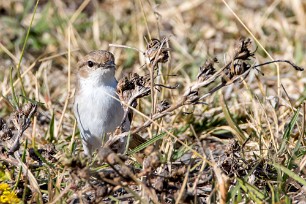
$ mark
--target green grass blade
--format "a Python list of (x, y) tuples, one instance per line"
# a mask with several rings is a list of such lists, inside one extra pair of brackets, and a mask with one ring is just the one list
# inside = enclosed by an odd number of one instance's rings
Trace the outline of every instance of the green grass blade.
[[(22, 166), (20, 164), (18, 175), (17, 180), (15, 184), (13, 189), (14, 191), (16, 190), (21, 179), (22, 170)], [(21, 160), (23, 162), (25, 162), (26, 153), (28, 142), (28, 140), (26, 140), (25, 143), (25, 148), (24, 148)]]
[(26, 96), (26, 94), (23, 82), (21, 75), (20, 68), (21, 62), (23, 58), (26, 46), (29, 36), (32, 25), (36, 12), (37, 7), (39, 2), (39, 0), (37, 0), (34, 9), (30, 24), (29, 28), (28, 28), (27, 32), (23, 46), (19, 60), (19, 61), (17, 65), (17, 74), (20, 81), (23, 95)]
[(281, 154), (282, 154), (285, 149), (290, 138), (290, 135), (295, 125), (295, 124), (297, 121), (299, 113), (299, 109), (297, 109), (295, 113), (287, 127), (284, 133), (282, 143), (278, 153)]
[(251, 199), (257, 203), (262, 203), (265, 198), (266, 198), (265, 194), (261, 192), (258, 188), (253, 185), (250, 184), (239, 178), (237, 178), (237, 182), (238, 180), (240, 187), (241, 185), (241, 189), (243, 189)]
[(13, 102), (14, 108), (18, 110), (19, 108), (19, 101), (16, 95), (15, 90), (13, 83), (12, 73), (13, 69), (12, 67), (10, 70), (10, 84), (12, 92), (13, 98)]
[[(185, 153), (189, 151), (189, 150), (190, 149), (185, 146), (181, 146), (180, 148), (174, 151), (172, 156), (172, 160), (175, 161), (182, 157)], [(190, 145), (190, 148), (192, 148), (192, 145)]]
[(37, 105), (44, 105), (44, 103), (40, 102), (37, 101), (29, 98), (23, 95), (21, 95), (19, 96), (30, 102)]
[(237, 132), (236, 136), (240, 144), (244, 144), (243, 143), (246, 139), (246, 137), (242, 131), (239, 126), (234, 120), (230, 113), (227, 105), (224, 99), (222, 94), (220, 94), (220, 101), (225, 118), (231, 128), (232, 128)]
[(238, 195), (241, 195), (240, 188), (240, 187), (239, 183), (236, 183), (236, 185), (230, 189), (227, 195), (227, 201), (225, 202), (230, 203), (231, 200), (231, 203), (237, 203), (241, 202), (240, 198), (242, 198)]
[(127, 153), (129, 155), (135, 154), (136, 153), (142, 150), (151, 145), (157, 141), (163, 138), (166, 134), (165, 132), (163, 133), (162, 133), (153, 137), (153, 138), (143, 143)]
[(54, 114), (53, 112), (49, 127), (49, 137), (48, 139), (51, 143), (54, 139), (54, 130), (55, 126), (54, 128), (55, 123), (55, 119)]
[(278, 169), (283, 172), (296, 181), (305, 186), (306, 186), (306, 180), (302, 178), (295, 173), (290, 170), (287, 168), (279, 164), (275, 163), (271, 164), (277, 169)]

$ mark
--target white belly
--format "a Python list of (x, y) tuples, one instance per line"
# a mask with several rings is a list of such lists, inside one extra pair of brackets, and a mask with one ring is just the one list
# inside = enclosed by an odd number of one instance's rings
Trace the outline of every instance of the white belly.
[[(124, 111), (120, 102), (116, 100), (118, 97), (116, 93), (116, 88), (109, 86), (102, 86), (94, 89), (84, 91), (80, 97), (80, 95), (76, 97), (74, 107), (74, 111), (76, 116), (83, 141), (83, 145), (84, 147), (84, 142), (88, 144), (88, 148), (92, 150), (89, 151), (91, 152), (98, 148), (102, 143), (102, 139), (106, 133), (114, 131), (120, 124), (123, 117)], [(111, 96), (115, 97), (116, 99), (112, 98)]]

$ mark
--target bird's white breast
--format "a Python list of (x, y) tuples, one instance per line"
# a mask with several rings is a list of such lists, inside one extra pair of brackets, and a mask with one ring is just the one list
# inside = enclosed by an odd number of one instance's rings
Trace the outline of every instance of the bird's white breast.
[(98, 138), (102, 140), (104, 134), (114, 131), (118, 125), (120, 125), (124, 112), (120, 101), (116, 100), (118, 97), (116, 93), (116, 88), (117, 82), (114, 78), (114, 80), (110, 80), (110, 83), (100, 85), (87, 83), (85, 84), (80, 84), (80, 89), (78, 94), (75, 99), (74, 110), (82, 136), (87, 142), (91, 143), (91, 140), (94, 141), (93, 137)]

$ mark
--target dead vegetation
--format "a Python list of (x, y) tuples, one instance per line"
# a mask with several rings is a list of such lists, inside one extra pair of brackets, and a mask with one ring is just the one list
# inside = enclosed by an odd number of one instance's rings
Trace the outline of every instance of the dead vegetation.
[[(139, 2), (122, 1), (120, 6), (110, 1), (85, 1), (81, 4), (65, 2), (40, 2), (35, 13), (33, 2), (23, 4), (16, 2), (0, 3), (2, 28), (12, 28), (4, 32), (4, 39), (0, 41), (3, 73), (1, 86), (0, 155), (0, 184), (8, 183), (21, 201), (35, 203), (109, 203), (113, 202), (140, 203), (201, 203), (274, 202), (295, 203), (305, 201), (305, 114), (303, 68), (295, 64), (305, 65), (305, 41), (303, 28), (306, 5), (301, 0), (289, 5), (286, 1), (273, 3), (266, 1), (248, 4), (238, 1), (230, 3), (202, 2), (201, 1), (179, 2), (156, 6), (151, 2)], [(124, 120), (107, 144), (91, 160), (83, 155), (79, 135), (73, 115), (70, 109), (73, 95), (73, 68), (77, 59), (76, 49), (86, 52), (92, 49), (107, 49), (108, 43), (115, 56), (118, 72), (128, 73), (119, 80), (118, 93), (125, 106)], [(122, 137), (129, 137), (130, 146), (124, 155), (116, 154), (115, 143)], [(226, 6), (238, 12), (236, 13), (256, 36), (254, 40), (235, 20)], [(21, 17), (23, 26), (31, 29), (25, 40), (16, 34), (22, 27), (13, 20), (13, 16)], [(26, 45), (23, 57), (19, 49), (13, 46), (15, 41)], [(129, 132), (126, 123), (126, 119), (133, 122)], [(251, 18), (258, 18), (262, 27), (254, 23)], [(262, 17), (262, 4), (268, 7)], [(295, 36), (286, 36), (293, 30), (297, 31)], [(201, 9), (205, 9), (210, 15), (205, 17)], [(280, 32), (280, 26), (287, 27), (287, 31)], [(35, 15), (34, 23), (27, 22)], [(59, 17), (51, 17), (57, 11)]]

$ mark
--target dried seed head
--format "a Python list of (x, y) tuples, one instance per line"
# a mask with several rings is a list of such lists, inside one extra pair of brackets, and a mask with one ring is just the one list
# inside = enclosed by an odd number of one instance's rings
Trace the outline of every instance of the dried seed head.
[[(118, 83), (117, 87), (117, 91), (121, 100), (127, 102), (128, 102), (131, 97), (137, 95), (143, 88), (148, 87), (149, 87), (149, 78), (142, 76), (140, 76), (136, 73), (132, 73), (134, 74), (130, 74), (129, 77), (125, 77), (121, 79)], [(146, 95), (141, 95), (141, 97), (145, 96)], [(147, 95), (149, 94), (148, 92)]]
[(185, 103), (186, 104), (191, 104), (196, 103), (199, 99), (199, 95), (198, 91), (193, 91), (188, 94), (188, 98)]
[(242, 76), (246, 77), (250, 71), (251, 65), (250, 65), (243, 61), (238, 60), (229, 68), (224, 69), (224, 76), (222, 78), (222, 83), (224, 83), (224, 84), (231, 80), (235, 78), (236, 79), (241, 76)]
[(161, 102), (157, 104), (157, 111), (160, 112), (161, 112), (169, 108), (170, 107), (170, 103), (168, 101), (165, 100), (161, 101)]
[(166, 38), (161, 41), (157, 39), (152, 39), (151, 42), (148, 43), (146, 53), (145, 51), (145, 55), (148, 59), (151, 64), (156, 63), (165, 63), (167, 62), (169, 58), (169, 54), (167, 53), (171, 50), (169, 48), (165, 47), (167, 39)]
[(214, 67), (214, 63), (218, 63), (218, 62), (217, 58), (213, 58), (213, 60), (206, 60), (203, 66), (200, 67), (200, 70), (198, 76), (197, 75), (198, 81), (204, 81), (206, 80), (216, 73), (216, 69)]
[(137, 99), (141, 98), (150, 94), (150, 87), (149, 83), (150, 81), (148, 77), (142, 76), (137, 75), (139, 74), (134, 73), (129, 76), (124, 78), (120, 80), (117, 86), (117, 90), (120, 100), (126, 103), (127, 105), (125, 111), (124, 117), (120, 126), (120, 127), (123, 131), (123, 132), (127, 131), (125, 127), (127, 121), (131, 122), (133, 117), (133, 112), (131, 108), (128, 107), (131, 107), (136, 108), (137, 104)]
[(235, 49), (235, 54), (234, 59), (249, 60), (249, 58), (254, 56), (256, 50), (252, 51), (250, 50), (252, 45), (252, 41), (248, 38), (244, 39), (242, 39), (236, 44)]

